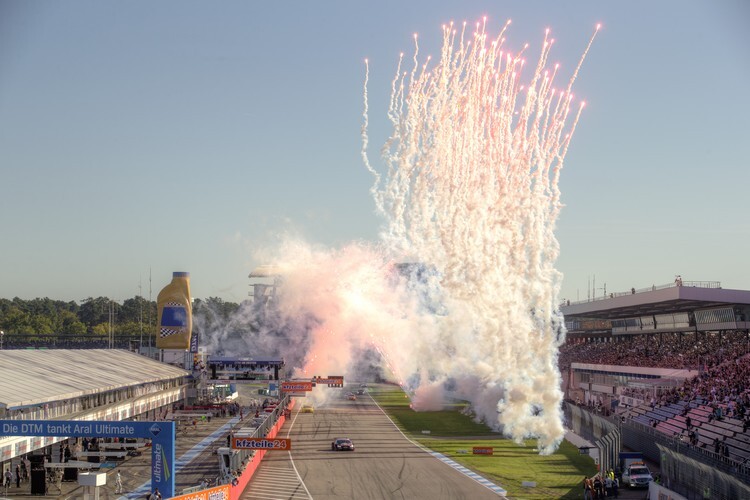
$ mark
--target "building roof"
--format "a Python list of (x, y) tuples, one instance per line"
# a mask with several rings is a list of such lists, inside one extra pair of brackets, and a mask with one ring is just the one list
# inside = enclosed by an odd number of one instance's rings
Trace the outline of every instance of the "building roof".
[(750, 305), (750, 291), (694, 286), (672, 286), (668, 288), (660, 288), (656, 287), (652, 290), (636, 291), (638, 293), (614, 294), (612, 298), (605, 298), (562, 306), (561, 310), (567, 321), (576, 318), (590, 318), (609, 319), (632, 318), (646, 315), (691, 312), (696, 310), (737, 305), (742, 306)]
[(272, 264), (265, 264), (257, 267), (250, 273), (249, 278), (266, 278), (279, 277), (285, 274), (283, 267), (278, 265)]
[(0, 350), (0, 407), (12, 409), (79, 397), (120, 388), (188, 376), (188, 371), (124, 350), (108, 349), (51, 349), (47, 350)]

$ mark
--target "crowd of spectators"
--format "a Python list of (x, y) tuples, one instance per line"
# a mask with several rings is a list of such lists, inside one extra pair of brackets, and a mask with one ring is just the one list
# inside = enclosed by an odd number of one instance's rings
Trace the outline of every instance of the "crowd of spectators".
[(664, 396), (666, 400), (677, 400), (690, 401), (697, 400), (711, 407), (713, 411), (709, 418), (715, 418), (720, 420), (726, 417), (745, 421), (745, 431), (750, 425), (750, 371), (750, 356), (746, 355), (714, 366), (703, 372), (698, 376), (685, 381), (683, 386), (666, 392)]
[(682, 385), (672, 388), (659, 387), (657, 391), (652, 388), (632, 387), (621, 388), (621, 394), (645, 401), (653, 408), (683, 401), (688, 402), (697, 401), (712, 408), (711, 419), (733, 418), (744, 421), (745, 431), (750, 427), (750, 342), (747, 332), (737, 332), (689, 334), (668, 333), (652, 335), (626, 336), (612, 342), (569, 342), (560, 348), (559, 364), (562, 370), (569, 368), (571, 363), (576, 362), (622, 366), (640, 366), (661, 368), (692, 369), (700, 372), (699, 376), (685, 381)]
[(735, 358), (750, 351), (750, 339), (745, 331), (736, 332), (688, 334), (670, 333), (619, 336), (613, 342), (582, 342), (570, 340), (559, 349), (559, 365), (561, 370), (567, 370), (573, 362), (609, 365), (701, 370)]
[[(739, 452), (744, 442), (704, 433), (705, 409), (711, 410), (707, 417), (709, 422), (732, 419), (735, 426), (741, 425), (746, 436), (750, 428), (750, 339), (747, 332), (728, 332), (720, 336), (716, 333), (680, 335), (672, 334), (631, 336), (615, 342), (570, 342), (561, 348), (559, 362), (561, 369), (566, 369), (574, 362), (614, 365), (697, 370), (698, 375), (671, 387), (656, 385), (652, 387), (620, 387), (617, 393), (642, 401), (653, 409), (678, 403), (693, 403), (685, 405), (680, 420), (674, 419), (679, 430), (673, 436), (689, 446), (708, 449), (718, 456), (743, 465), (750, 463), (750, 457)], [(607, 416), (610, 412), (600, 399), (587, 402), (590, 411)], [(626, 409), (619, 414), (623, 422), (638, 414)], [(653, 417), (648, 421), (656, 429), (660, 421)], [(695, 405), (703, 408), (700, 413), (691, 413)], [(740, 427), (733, 427), (738, 434)], [(578, 399), (576, 404), (584, 404)], [(704, 416), (696, 419), (696, 415)]]
[[(743, 422), (743, 432), (747, 432), (750, 427), (750, 354), (731, 356), (731, 359), (707, 368), (697, 376), (686, 380), (679, 386), (672, 388), (661, 387), (657, 390), (637, 387), (623, 387), (620, 394), (644, 401), (653, 409), (681, 402), (689, 403), (694, 402), (699, 405), (707, 406), (712, 410), (708, 417), (709, 421), (732, 418)], [(593, 412), (609, 414), (599, 401), (591, 401), (587, 405)], [(683, 412), (688, 432), (692, 427), (691, 419), (688, 414), (691, 406), (687, 404)], [(686, 433), (692, 443), (697, 442), (699, 436)], [(651, 424), (655, 427), (658, 422), (652, 419)], [(579, 398), (575, 404), (583, 405)]]

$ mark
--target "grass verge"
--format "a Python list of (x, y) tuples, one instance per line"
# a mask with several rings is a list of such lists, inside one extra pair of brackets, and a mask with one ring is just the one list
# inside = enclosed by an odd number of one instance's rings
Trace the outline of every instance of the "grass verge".
[[(557, 498), (570, 499), (579, 498), (581, 494), (581, 481), (584, 475), (592, 476), (597, 471), (591, 457), (579, 454), (578, 448), (565, 441), (554, 454), (540, 457), (534, 440), (528, 440), (523, 445), (519, 445), (492, 432), (486, 425), (477, 423), (460, 411), (467, 405), (456, 403), (446, 410), (431, 412), (415, 412), (410, 407), (410, 402), (406, 394), (396, 386), (379, 386), (370, 388), (370, 395), (375, 399), (407, 436), (427, 447), (448, 457), (494, 482), (507, 490), (509, 498), (543, 499)], [(493, 447), (493, 456), (472, 455), (473, 446)], [(536, 487), (532, 488), (521, 486), (524, 481), (536, 481)], [(429, 437), (422, 432), (426, 430), (430, 431)]]

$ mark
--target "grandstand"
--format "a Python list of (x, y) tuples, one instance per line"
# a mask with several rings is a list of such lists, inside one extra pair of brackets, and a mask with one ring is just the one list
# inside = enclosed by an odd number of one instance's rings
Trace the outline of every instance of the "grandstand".
[(679, 278), (675, 283), (608, 295), (592, 300), (561, 305), (568, 331), (567, 343), (561, 347), (559, 361), (567, 403), (566, 415), (577, 431), (600, 446), (605, 467), (615, 466), (618, 447), (641, 451), (661, 468), (664, 484), (676, 492), (692, 498), (709, 494), (711, 498), (750, 498), (750, 312), (750, 291), (722, 289), (719, 282), (684, 282)]
[(739, 330), (747, 331), (750, 327), (750, 291), (723, 289), (720, 282), (684, 282), (680, 280), (673, 284), (656, 286), (638, 290), (632, 289), (628, 292), (614, 293), (594, 299), (561, 305), (561, 311), (565, 317), (569, 336), (587, 338), (593, 335), (632, 335), (671, 332), (679, 333)]

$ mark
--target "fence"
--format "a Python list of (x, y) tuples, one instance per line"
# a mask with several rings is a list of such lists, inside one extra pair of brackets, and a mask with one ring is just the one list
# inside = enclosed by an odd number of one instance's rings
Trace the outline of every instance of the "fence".
[[(651, 427), (632, 420), (620, 421), (618, 417), (601, 417), (566, 401), (564, 410), (568, 425), (575, 433), (599, 446), (602, 468), (607, 467), (604, 460), (613, 460), (616, 466), (617, 454), (623, 447), (643, 453), (644, 457), (660, 466), (662, 482), (666, 487), (692, 500), (708, 498), (722, 500), (742, 498), (750, 498), (750, 467), (746, 464), (740, 464), (704, 448), (692, 446)], [(621, 442), (615, 443), (615, 436), (620, 437)]]
[(599, 449), (600, 470), (606, 471), (610, 469), (617, 469), (618, 452), (622, 449), (620, 432), (616, 424), (589, 412), (576, 405), (566, 402), (564, 410), (568, 426), (573, 432), (587, 440), (593, 442)]

